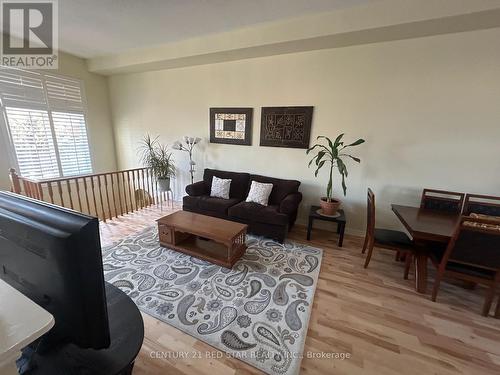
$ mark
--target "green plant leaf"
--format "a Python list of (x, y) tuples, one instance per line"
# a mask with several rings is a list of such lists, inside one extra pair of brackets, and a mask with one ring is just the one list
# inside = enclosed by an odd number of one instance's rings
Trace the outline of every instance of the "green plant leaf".
[(335, 139), (334, 144), (332, 147), (332, 148), (336, 148), (342, 143), (341, 140), (344, 135), (344, 133), (341, 134)]
[(317, 147), (324, 147), (324, 146), (320, 144), (316, 144), (306, 150), (306, 154), (308, 154), (314, 149)]
[(365, 140), (363, 139), (358, 139), (358, 140), (346, 146), (346, 147), (355, 146), (359, 145), (365, 142)]
[(328, 137), (324, 136), (318, 136), (317, 139), (325, 139), (328, 143), (330, 148), (333, 149), (333, 145), (331, 140)]
[(317, 160), (318, 155), (316, 155), (309, 161), (308, 165), (308, 169), (315, 160), (316, 158)]
[(351, 155), (345, 154), (342, 155), (345, 156), (346, 156), (350, 158), (359, 163), (361, 162), (361, 159), (358, 158)]
[(337, 166), (340, 174), (343, 176), (345, 175), (347, 177), (348, 174), (347, 169), (341, 158), (337, 159)]
[(346, 196), (347, 186), (346, 186), (344, 174), (342, 174), (342, 185), (344, 196)]
[(324, 165), (325, 161), (324, 160), (320, 162), (315, 172), (315, 177), (317, 177), (319, 171), (322, 167)]
[(324, 151), (319, 151), (317, 155), (316, 164), (317, 166), (320, 163), (321, 159), (325, 156), (326, 152)]

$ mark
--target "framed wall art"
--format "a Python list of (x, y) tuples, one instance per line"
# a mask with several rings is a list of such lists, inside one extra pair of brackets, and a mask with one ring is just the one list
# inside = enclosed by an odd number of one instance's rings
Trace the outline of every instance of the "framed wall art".
[(253, 108), (210, 108), (210, 143), (217, 143), (241, 145), (251, 145)]
[(305, 149), (309, 148), (312, 119), (313, 106), (300, 106), (298, 107), (262, 107), (261, 118), (260, 146), (282, 147), (295, 148), (301, 148)]

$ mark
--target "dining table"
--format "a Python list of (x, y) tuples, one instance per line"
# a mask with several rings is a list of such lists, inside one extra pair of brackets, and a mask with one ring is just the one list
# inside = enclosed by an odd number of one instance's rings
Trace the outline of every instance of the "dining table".
[(456, 229), (460, 219), (460, 214), (451, 213), (411, 206), (392, 204), (392, 210), (411, 236), (413, 238), (415, 254), (415, 288), (418, 293), (426, 293), (427, 287), (427, 270), (428, 260), (432, 252), (432, 245), (437, 245), (444, 249), (451, 239)]

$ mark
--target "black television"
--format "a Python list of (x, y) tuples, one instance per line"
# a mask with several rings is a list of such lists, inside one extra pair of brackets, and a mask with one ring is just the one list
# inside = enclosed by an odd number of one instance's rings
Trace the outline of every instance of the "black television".
[(44, 337), (49, 346), (61, 343), (72, 343), (82, 348), (104, 349), (110, 346), (110, 338), (99, 232), (99, 224), (98, 219), (61, 207), (8, 192), (0, 192), (0, 278), (51, 313), (55, 319), (55, 326)]

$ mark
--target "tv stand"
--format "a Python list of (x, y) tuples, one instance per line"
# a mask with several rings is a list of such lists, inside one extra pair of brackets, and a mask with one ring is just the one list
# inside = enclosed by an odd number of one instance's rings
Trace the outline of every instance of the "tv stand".
[(111, 343), (109, 348), (100, 350), (88, 349), (82, 349), (72, 344), (66, 344), (49, 351), (43, 354), (35, 353), (33, 357), (35, 368), (26, 374), (32, 375), (65, 375), (69, 374), (76, 375), (131, 375), (135, 359), (142, 345), (144, 337), (143, 319), (135, 303), (123, 292), (111, 284), (106, 283), (106, 297)]

